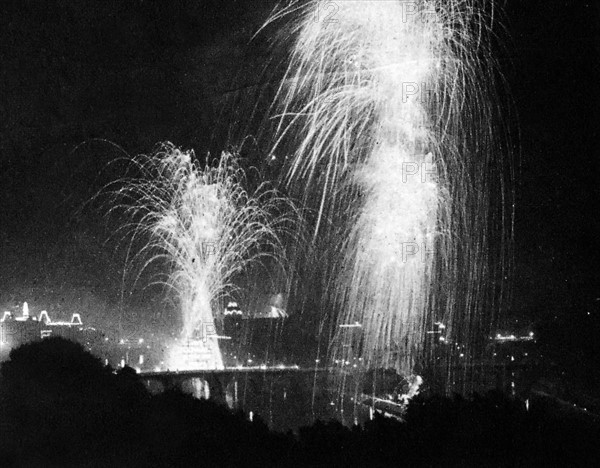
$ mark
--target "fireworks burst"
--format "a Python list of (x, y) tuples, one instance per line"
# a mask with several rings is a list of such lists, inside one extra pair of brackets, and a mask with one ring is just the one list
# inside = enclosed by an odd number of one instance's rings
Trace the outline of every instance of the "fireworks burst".
[[(343, 239), (343, 246), (326, 282), (333, 284), (331, 298), (337, 306), (332, 354), (344, 363), (360, 355), (370, 368), (392, 367), (409, 376), (422, 353), (426, 328), (436, 321), (447, 323), (449, 341), (472, 342), (490, 322), (482, 316), (483, 302), (498, 298), (497, 290), (487, 295), (482, 289), (488, 274), (490, 229), (500, 228), (500, 245), (507, 244), (506, 218), (497, 219), (488, 195), (501, 186), (504, 173), (492, 129), (496, 109), (489, 100), (495, 87), (488, 39), (494, 11), (472, 0), (391, 1), (347, 0), (338, 2), (314, 1), (304, 4), (294, 2), (272, 14), (271, 22), (292, 13), (298, 19), (287, 31), (294, 40), (290, 61), (278, 95), (279, 115), (278, 137), (272, 152), (281, 152), (290, 146), (296, 149), (287, 170), (287, 182), (303, 189), (307, 203), (316, 207), (315, 244), (325, 239)], [(356, 334), (347, 324), (360, 324), (362, 333)]]
[(135, 257), (144, 259), (141, 271), (156, 263), (163, 269), (167, 267), (168, 274), (159, 276), (154, 282), (168, 286), (177, 298), (182, 315), (183, 329), (179, 342), (169, 359), (170, 369), (196, 367), (222, 368), (223, 362), (218, 344), (215, 323), (215, 311), (222, 308), (222, 300), (236, 291), (235, 279), (253, 265), (269, 258), (279, 262), (282, 248), (278, 234), (289, 218), (275, 215), (282, 201), (273, 191), (261, 186), (251, 195), (244, 189), (245, 173), (240, 167), (234, 154), (224, 151), (216, 165), (199, 166), (192, 151), (182, 151), (167, 143), (151, 156), (139, 156), (128, 161), (136, 172), (136, 176), (119, 180), (109, 187), (116, 203), (110, 211), (123, 213), (131, 221), (121, 228), (129, 239), (141, 238), (148, 241)]

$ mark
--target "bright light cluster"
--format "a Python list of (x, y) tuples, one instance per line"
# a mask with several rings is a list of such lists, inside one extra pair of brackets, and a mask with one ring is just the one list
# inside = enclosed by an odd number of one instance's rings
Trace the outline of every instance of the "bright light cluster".
[[(296, 1), (272, 15), (271, 22), (290, 14), (300, 18), (286, 31), (295, 38), (289, 64), (278, 95), (279, 128), (274, 150), (295, 147), (287, 173), (288, 183), (304, 190), (306, 203), (316, 208), (314, 244), (330, 239), (342, 243), (341, 256), (338, 248), (332, 249), (336, 258), (325, 280), (337, 309), (333, 355), (344, 362), (356, 354), (365, 358), (368, 367), (394, 367), (404, 375), (411, 375), (421, 352), (428, 323), (439, 319), (448, 324), (448, 336), (470, 340), (483, 300), (481, 286), (486, 270), (486, 229), (489, 207), (486, 182), (494, 155), (488, 87), (482, 84), (486, 53), (485, 34), (489, 25), (481, 4), (473, 0), (402, 1), (354, 0), (331, 2), (318, 0), (302, 4)], [(344, 324), (361, 323), (362, 333), (356, 333)]]

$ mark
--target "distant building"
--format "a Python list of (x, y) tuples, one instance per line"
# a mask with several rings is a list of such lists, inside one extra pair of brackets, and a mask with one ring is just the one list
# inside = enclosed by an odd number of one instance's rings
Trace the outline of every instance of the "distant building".
[(224, 312), (224, 316), (232, 316), (230, 315), (237, 316), (242, 316), (243, 314), (242, 310), (241, 309), (236, 302), (229, 302)]
[(279, 341), (284, 323), (288, 317), (285, 310), (275, 305), (269, 305), (259, 312), (243, 313), (237, 302), (229, 302), (223, 313), (222, 318), (217, 324), (220, 338), (219, 344), (225, 366), (227, 367), (267, 365), (277, 361), (279, 354), (278, 350), (281, 345)]
[(26, 301), (23, 305), (22, 317), (16, 317), (12, 312), (6, 311), (0, 320), (0, 360), (6, 359), (11, 350), (25, 343), (35, 341), (41, 339), (41, 325), (37, 318), (29, 315), (29, 310)]
[(76, 313), (72, 315), (71, 321), (52, 321), (49, 317), (47, 311), (42, 311), (39, 317), (39, 321), (42, 325), (41, 333), (41, 337), (44, 338), (52, 336), (58, 336), (75, 341), (78, 341), (79, 336), (83, 330), (83, 325), (80, 314)]
[(101, 339), (101, 334), (91, 327), (84, 327), (80, 314), (76, 313), (72, 315), (71, 321), (52, 321), (46, 311), (42, 311), (38, 317), (30, 315), (27, 301), (22, 306), (22, 317), (16, 317), (11, 311), (5, 311), (0, 321), (0, 360), (6, 359), (11, 350), (23, 344), (52, 336), (59, 336), (80, 343), (89, 350)]

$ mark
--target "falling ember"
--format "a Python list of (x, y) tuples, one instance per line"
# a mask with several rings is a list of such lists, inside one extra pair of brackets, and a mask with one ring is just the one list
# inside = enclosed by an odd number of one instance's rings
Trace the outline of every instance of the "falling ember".
[[(289, 30), (295, 42), (278, 97), (279, 113), (278, 137), (273, 151), (292, 146), (296, 147), (286, 176), (291, 187), (303, 186), (307, 203), (316, 207), (314, 243), (335, 238), (343, 246), (325, 282), (334, 285), (331, 299), (337, 308), (332, 356), (344, 362), (360, 356), (370, 368), (394, 368), (405, 376), (413, 374), (416, 360), (422, 356), (426, 327), (436, 319), (448, 324), (448, 335), (455, 339), (471, 339), (479, 320), (485, 267), (489, 200), (486, 192), (493, 189), (487, 180), (495, 153), (490, 123), (493, 110), (488, 101), (489, 89), (479, 83), (487, 51), (483, 37), (488, 25), (475, 1), (387, 1), (349, 0), (341, 2), (313, 1), (301, 7), (296, 1), (272, 15), (271, 22), (292, 13), (301, 17)], [(350, 323), (360, 323), (361, 334), (344, 326)]]
[(109, 187), (117, 202), (111, 212), (119, 211), (132, 220), (123, 229), (133, 238), (142, 236), (149, 241), (136, 256), (147, 259), (142, 268), (147, 268), (156, 263), (170, 272), (156, 281), (169, 287), (174, 294), (180, 307), (183, 327), (181, 334), (169, 347), (170, 352), (165, 366), (169, 369), (223, 368), (223, 363), (215, 321), (215, 312), (226, 297), (236, 290), (235, 278), (253, 264), (269, 257), (276, 258), (281, 249), (276, 229), (286, 220), (282, 217), (273, 217), (271, 212), (280, 201), (271, 190), (266, 190), (261, 186), (252, 196), (242, 187), (245, 177), (233, 154), (223, 153), (215, 166), (199, 167), (192, 151), (184, 152), (166, 143), (154, 155), (136, 157), (129, 161), (140, 175), (122, 180)]

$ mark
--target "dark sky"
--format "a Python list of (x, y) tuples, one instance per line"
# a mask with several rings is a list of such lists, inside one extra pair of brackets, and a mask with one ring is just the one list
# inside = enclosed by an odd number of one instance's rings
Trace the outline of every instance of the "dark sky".
[(599, 105), (597, 85), (599, 76), (600, 32), (598, 18), (600, 10), (593, 2), (550, 1), (512, 2), (509, 28), (514, 46), (514, 68), (507, 70), (519, 117), (522, 154), (517, 169), (517, 185), (515, 309), (535, 318), (591, 307), (599, 296), (597, 267), (598, 203)]
[[(145, 0), (58, 0), (53, 2), (4, 0), (0, 5), (0, 218), (0, 308), (10, 308), (26, 299), (37, 309), (71, 312), (84, 307), (101, 324), (112, 322), (120, 306), (121, 259), (107, 239), (101, 221), (91, 213), (77, 213), (82, 203), (112, 175), (100, 170), (120, 152), (116, 145), (130, 153), (149, 152), (157, 142), (168, 140), (201, 153), (221, 146), (235, 123), (235, 113), (227, 106), (229, 91), (257, 80), (266, 60), (262, 43), (248, 47), (250, 37), (270, 12), (272, 2), (231, 0), (164, 2)], [(599, 9), (593, 2), (521, 0), (508, 2), (506, 25), (509, 36), (501, 63), (512, 92), (518, 117), (520, 156), (516, 166), (517, 184), (515, 267), (515, 293), (511, 314), (524, 320), (538, 320), (598, 303), (596, 236), (598, 232), (598, 97), (600, 42)], [(160, 311), (155, 294), (140, 294), (129, 302), (127, 314), (141, 314), (148, 304)]]

